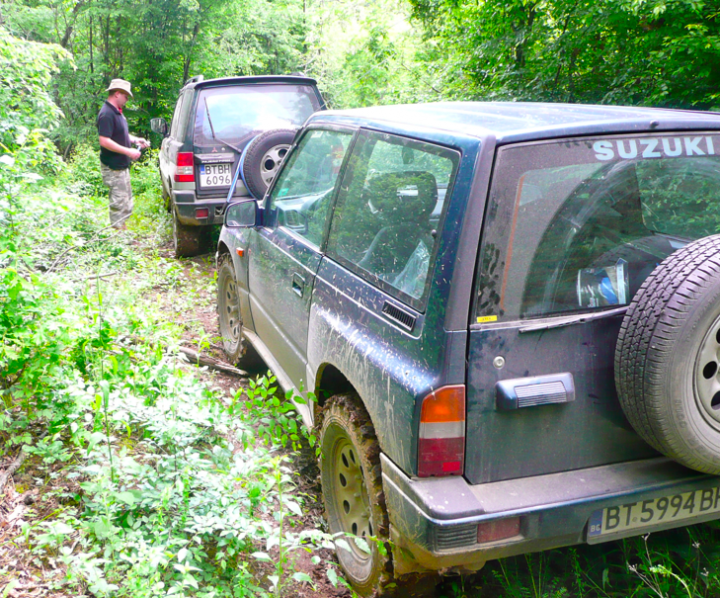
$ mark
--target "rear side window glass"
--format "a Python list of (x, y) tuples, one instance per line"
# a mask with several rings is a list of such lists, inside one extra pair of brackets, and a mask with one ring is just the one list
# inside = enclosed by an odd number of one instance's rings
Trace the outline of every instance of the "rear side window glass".
[(270, 129), (299, 127), (309, 116), (320, 108), (313, 86), (293, 85), (249, 85), (235, 87), (231, 86), (201, 89), (198, 99), (195, 118), (194, 141), (196, 146), (212, 145), (219, 139), (235, 144), (246, 142), (259, 133)]
[(362, 132), (348, 163), (347, 172), (340, 189), (328, 243), (328, 253), (364, 278), (419, 309), (426, 293), (428, 276), (436, 248), (437, 230), (446, 197), (456, 171), (459, 157), (457, 152), (441, 147), (386, 134)]
[(280, 174), (269, 199), (269, 213), (274, 225), (287, 228), (302, 236), (312, 244), (319, 247), (324, 235), (327, 218), (339, 172), (352, 138), (352, 133), (327, 130), (310, 129), (302, 138)]
[(478, 276), (476, 314), (480, 323), (582, 312), (627, 305), (654, 267), (672, 252), (693, 240), (720, 232), (720, 156), (720, 136), (696, 133), (685, 135), (604, 138), (509, 146), (498, 151)]
[(180, 132), (180, 128), (181, 114), (183, 110), (183, 106), (185, 99), (186, 93), (181, 94), (175, 109), (171, 125), (170, 133), (170, 137), (174, 139), (178, 138)]

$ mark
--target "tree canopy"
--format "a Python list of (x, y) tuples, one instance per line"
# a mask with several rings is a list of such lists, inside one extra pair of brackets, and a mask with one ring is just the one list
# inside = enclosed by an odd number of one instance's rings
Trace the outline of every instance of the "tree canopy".
[(710, 108), (718, 105), (720, 71), (719, 2), (711, 0), (606, 0), (602, 2), (564, 0), (409, 0), (414, 18), (422, 25), (426, 42), (434, 49), (432, 61), (443, 74), (442, 87), (448, 96), (466, 98), (644, 105), (696, 108)]
[(181, 86), (189, 76), (201, 73), (208, 77), (299, 72), (316, 77), (331, 106), (343, 107), (449, 99), (476, 99), (631, 104), (711, 109), (719, 104), (720, 45), (718, 0), (606, 0), (602, 2), (557, 0), (414, 0), (398, 3), (387, 0), (365, 0), (353, 3), (334, 0), (5, 0), (0, 6), (0, 24), (14, 37), (60, 48), (58, 67), (48, 88), (64, 116), (53, 135), (65, 153), (78, 141), (94, 137), (94, 122), (107, 82), (118, 76), (132, 81), (136, 97), (127, 110), (132, 129), (147, 134), (150, 117), (170, 117)]

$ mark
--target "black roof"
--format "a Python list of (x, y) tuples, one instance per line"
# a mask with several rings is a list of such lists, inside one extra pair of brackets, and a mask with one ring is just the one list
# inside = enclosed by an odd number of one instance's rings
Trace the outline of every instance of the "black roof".
[(316, 80), (312, 78), (294, 75), (265, 75), (261, 76), (253, 76), (227, 77), (211, 79), (207, 79), (197, 82), (187, 84), (197, 89), (201, 88), (240, 85), (266, 84), (279, 83), (309, 85), (316, 85)]

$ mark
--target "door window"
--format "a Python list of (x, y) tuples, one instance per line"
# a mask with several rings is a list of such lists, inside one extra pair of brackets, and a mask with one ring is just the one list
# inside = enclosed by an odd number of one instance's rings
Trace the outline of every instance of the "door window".
[(180, 124), (181, 116), (180, 116), (183, 111), (183, 106), (186, 95), (186, 93), (182, 93), (179, 99), (175, 109), (171, 125), (170, 132), (170, 137), (174, 139), (178, 139)]
[(361, 276), (416, 307), (420, 306), (427, 287), (427, 278), (436, 247), (437, 230), (446, 196), (458, 164), (458, 152), (386, 134), (363, 132), (359, 138), (348, 165), (347, 172), (340, 189), (328, 244), (328, 253)]
[(272, 226), (284, 227), (303, 237), (314, 246), (320, 247), (324, 235), (327, 218), (334, 190), (341, 167), (352, 138), (352, 133), (327, 130), (311, 129), (303, 136), (297, 148), (290, 156), (288, 164), (283, 168), (269, 198), (268, 211), (268, 223)]
[(589, 139), (510, 146), (499, 150), (482, 249), (478, 279), (477, 318), (482, 322), (575, 313), (627, 305), (650, 273), (665, 257), (694, 239), (720, 232), (720, 157), (715, 155), (715, 147), (720, 148), (720, 138), (702, 134), (675, 136), (655, 136)]

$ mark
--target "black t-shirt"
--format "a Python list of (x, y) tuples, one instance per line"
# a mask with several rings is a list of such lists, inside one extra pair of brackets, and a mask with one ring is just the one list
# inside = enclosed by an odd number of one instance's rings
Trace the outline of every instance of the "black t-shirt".
[[(108, 137), (122, 146), (127, 147), (131, 147), (127, 121), (120, 111), (114, 106), (106, 101), (101, 109), (97, 118), (97, 127), (99, 136)], [(123, 170), (129, 168), (131, 163), (131, 159), (125, 155), (101, 147), (100, 156), (101, 163), (114, 170)]]

